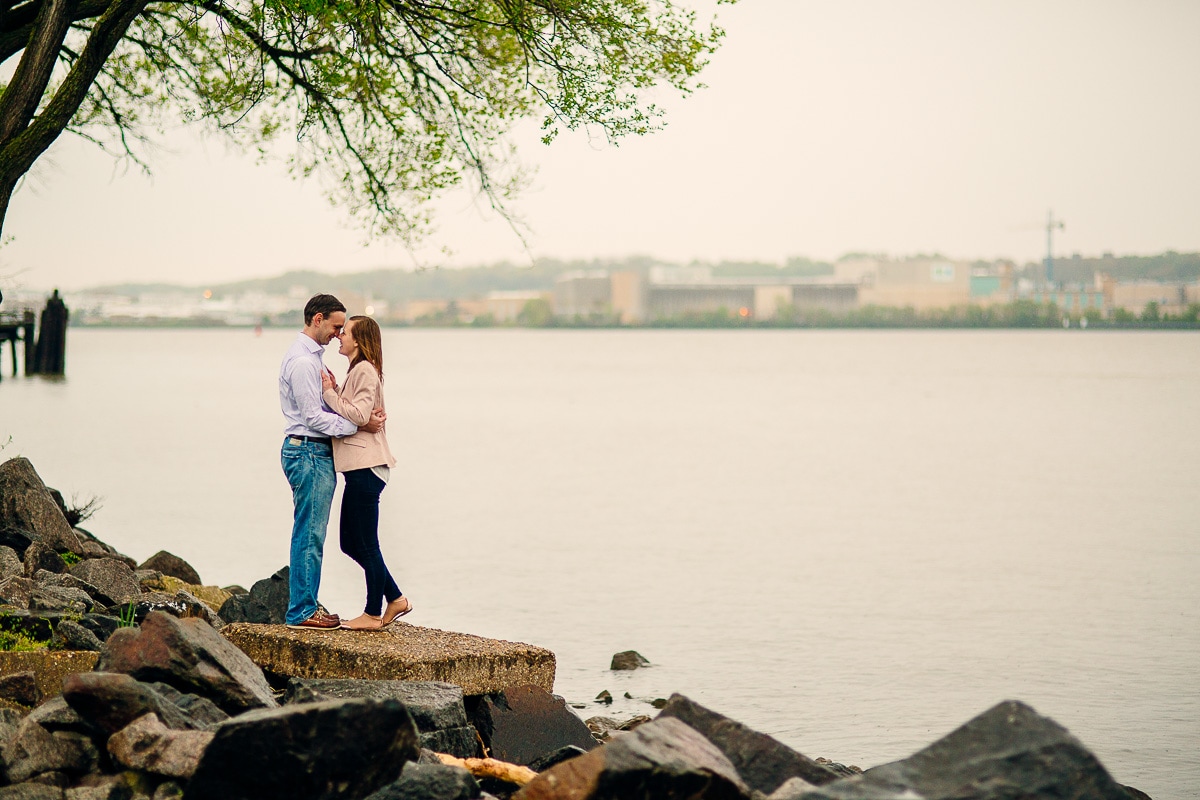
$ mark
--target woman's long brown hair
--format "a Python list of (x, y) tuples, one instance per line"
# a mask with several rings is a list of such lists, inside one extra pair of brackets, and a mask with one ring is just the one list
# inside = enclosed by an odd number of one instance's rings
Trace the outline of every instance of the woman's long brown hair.
[(353, 367), (363, 360), (370, 362), (375, 368), (381, 379), (383, 375), (383, 361), (381, 337), (381, 332), (377, 322), (369, 316), (352, 316), (348, 321), (354, 323), (351, 332), (353, 338), (358, 347), (358, 353), (350, 366)]

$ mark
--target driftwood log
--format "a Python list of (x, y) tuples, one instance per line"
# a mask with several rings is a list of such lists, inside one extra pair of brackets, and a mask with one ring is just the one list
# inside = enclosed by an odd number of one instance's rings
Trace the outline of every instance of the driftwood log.
[(495, 778), (515, 785), (522, 786), (533, 780), (538, 774), (529, 768), (490, 758), (475, 758), (463, 759), (447, 754), (435, 753), (436, 757), (444, 764), (459, 767), (465, 769), (476, 777)]

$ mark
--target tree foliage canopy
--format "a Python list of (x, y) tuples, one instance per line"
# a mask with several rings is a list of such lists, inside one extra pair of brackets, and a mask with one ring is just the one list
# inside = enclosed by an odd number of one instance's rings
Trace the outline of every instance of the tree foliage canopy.
[(145, 166), (140, 145), (176, 118), (204, 124), (265, 155), (269, 141), (291, 132), (298, 142), (290, 163), (298, 175), (323, 174), (332, 197), (373, 231), (413, 240), (428, 227), (428, 201), (447, 188), (471, 178), (499, 209), (521, 182), (507, 134), (518, 120), (541, 115), (546, 142), (564, 128), (589, 127), (612, 138), (654, 130), (660, 112), (647, 98), (648, 90), (664, 84), (687, 94), (723, 34), (714, 24), (700, 29), (694, 13), (665, 0), (121, 0), (0, 0), (0, 63), (20, 55), (9, 82), (0, 86), (0, 226), (15, 184), (65, 129)]

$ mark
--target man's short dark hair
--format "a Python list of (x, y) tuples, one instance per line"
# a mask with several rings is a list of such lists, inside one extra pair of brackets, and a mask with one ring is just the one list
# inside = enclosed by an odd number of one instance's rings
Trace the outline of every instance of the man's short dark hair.
[(316, 314), (321, 314), (326, 318), (336, 311), (346, 312), (346, 308), (335, 296), (328, 294), (317, 294), (308, 301), (304, 309), (304, 324), (309, 326)]

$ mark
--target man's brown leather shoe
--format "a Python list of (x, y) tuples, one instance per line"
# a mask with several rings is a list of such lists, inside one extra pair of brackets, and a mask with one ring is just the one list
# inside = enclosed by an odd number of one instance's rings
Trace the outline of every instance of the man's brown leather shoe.
[(318, 611), (306, 620), (298, 624), (288, 624), (287, 628), (296, 629), (333, 630), (340, 628), (340, 620), (336, 618)]

